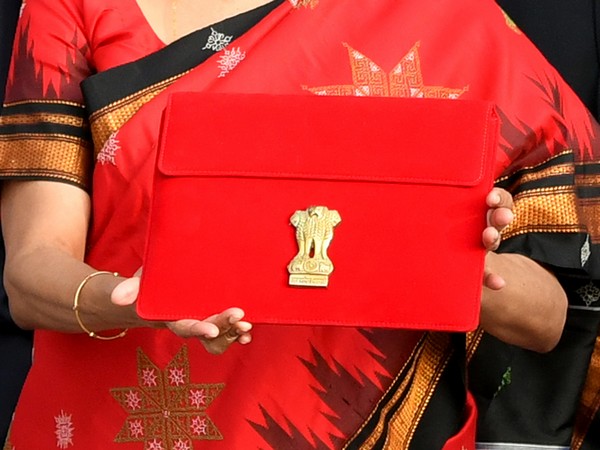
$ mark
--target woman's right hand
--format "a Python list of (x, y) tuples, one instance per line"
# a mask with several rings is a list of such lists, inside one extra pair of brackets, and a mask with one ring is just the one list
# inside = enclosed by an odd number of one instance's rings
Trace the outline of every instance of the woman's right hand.
[[(234, 307), (209, 317), (203, 320), (185, 319), (165, 323), (165, 326), (178, 336), (185, 338), (198, 338), (210, 354), (222, 354), (235, 342), (246, 344), (250, 342), (252, 338), (250, 333), (252, 326), (249, 322), (243, 321), (244, 311)], [(111, 295), (111, 300), (115, 305), (125, 306), (134, 305), (139, 292), (141, 268), (134, 276), (123, 281), (114, 288)]]

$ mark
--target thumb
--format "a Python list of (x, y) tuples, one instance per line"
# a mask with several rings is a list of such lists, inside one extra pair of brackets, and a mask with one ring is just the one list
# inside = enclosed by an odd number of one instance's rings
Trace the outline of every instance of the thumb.
[(118, 284), (113, 290), (111, 294), (111, 300), (113, 304), (123, 306), (134, 304), (136, 300), (138, 295), (140, 282), (140, 277), (133, 277), (125, 280)]

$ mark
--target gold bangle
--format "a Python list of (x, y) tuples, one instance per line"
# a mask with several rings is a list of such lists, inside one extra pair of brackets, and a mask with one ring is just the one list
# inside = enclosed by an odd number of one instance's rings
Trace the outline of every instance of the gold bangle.
[(116, 272), (104, 271), (97, 271), (86, 276), (79, 285), (75, 293), (72, 308), (75, 314), (76, 319), (78, 323), (81, 328), (89, 337), (105, 341), (112, 340), (124, 337), (129, 329), (125, 329), (119, 333), (115, 335), (111, 336), (105, 336), (99, 335), (92, 331), (87, 328), (83, 323), (80, 316), (79, 311), (79, 298), (83, 288), (90, 279), (97, 276), (106, 274), (111, 275), (117, 277), (120, 275)]

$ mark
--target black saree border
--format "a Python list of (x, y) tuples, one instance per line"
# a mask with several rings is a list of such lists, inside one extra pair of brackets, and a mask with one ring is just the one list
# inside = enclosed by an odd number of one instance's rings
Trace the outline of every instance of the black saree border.
[(92, 115), (122, 100), (135, 95), (153, 86), (158, 85), (177, 78), (205, 61), (218, 51), (206, 47), (206, 43), (214, 30), (227, 35), (231, 35), (239, 38), (286, 0), (274, 0), (269, 3), (196, 31), (168, 45), (160, 50), (135, 61), (95, 74), (84, 80), (81, 84), (89, 114)]
[(5, 104), (0, 119), (0, 179), (41, 180), (62, 181), (85, 189), (89, 188), (92, 163), (91, 139), (83, 105), (59, 100), (33, 100)]
[(496, 186), (506, 189), (513, 194), (515, 219), (503, 232), (503, 240), (509, 240), (516, 237), (534, 233), (565, 234), (575, 234), (586, 237), (589, 235), (592, 244), (600, 245), (600, 164), (594, 161), (578, 160), (573, 149), (567, 149), (560, 153), (549, 157), (538, 164), (522, 168), (496, 181)]
[[(457, 357), (454, 333), (428, 332), (419, 342), (403, 367), (364, 423), (342, 448), (346, 450), (389, 450), (424, 449), (419, 428), (423, 423), (427, 425), (437, 418), (430, 415), (429, 411), (437, 408), (440, 397), (436, 397), (437, 388), (445, 382), (444, 378), (448, 372), (448, 364), (454, 364), (455, 359), (464, 369), (465, 363), (464, 358)], [(450, 434), (446, 436), (441, 433), (436, 433), (435, 439), (444, 441), (450, 438), (460, 424), (452, 424)], [(462, 423), (463, 418), (461, 413), (456, 415), (457, 422)], [(460, 381), (463, 388), (460, 392), (465, 395), (464, 382)], [(463, 411), (465, 404), (464, 400), (459, 407)], [(455, 388), (454, 380), (450, 380), (450, 384)], [(464, 349), (464, 334), (461, 341)], [(427, 439), (424, 445), (430, 445)]]

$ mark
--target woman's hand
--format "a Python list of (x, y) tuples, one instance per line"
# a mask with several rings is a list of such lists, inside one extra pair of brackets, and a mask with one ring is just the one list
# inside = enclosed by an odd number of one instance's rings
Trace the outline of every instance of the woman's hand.
[(482, 235), (482, 242), (487, 251), (485, 266), (481, 306), (480, 325), (488, 333), (507, 343), (538, 352), (546, 352), (554, 348), (561, 336), (565, 321), (567, 306), (566, 294), (552, 273), (528, 257), (514, 253), (495, 253), (501, 241), (501, 231), (514, 220), (512, 195), (503, 189), (494, 188), (485, 199), (489, 208), (487, 216), (487, 225)]
[[(166, 323), (165, 326), (178, 336), (185, 338), (197, 337), (209, 353), (216, 354), (222, 354), (235, 342), (246, 344), (251, 342), (252, 337), (250, 333), (252, 326), (249, 322), (243, 321), (244, 313), (240, 308), (230, 308), (222, 312), (209, 317), (203, 320), (185, 319)], [(111, 300), (114, 304), (122, 306), (134, 305), (139, 291), (141, 268), (134, 276), (123, 281), (115, 287), (111, 295)]]
[[(505, 190), (500, 188), (493, 188), (486, 198), (486, 203), (489, 208), (487, 214), (487, 225), (482, 234), (482, 243), (488, 252), (493, 252), (499, 247), (501, 240), (501, 231), (514, 220), (514, 213), (512, 212), (513, 204), (513, 200), (511, 194)], [(486, 259), (486, 267), (484, 275), (484, 286), (493, 290), (498, 290), (503, 288), (506, 283), (504, 279), (496, 273), (492, 272), (488, 269), (487, 258)]]

